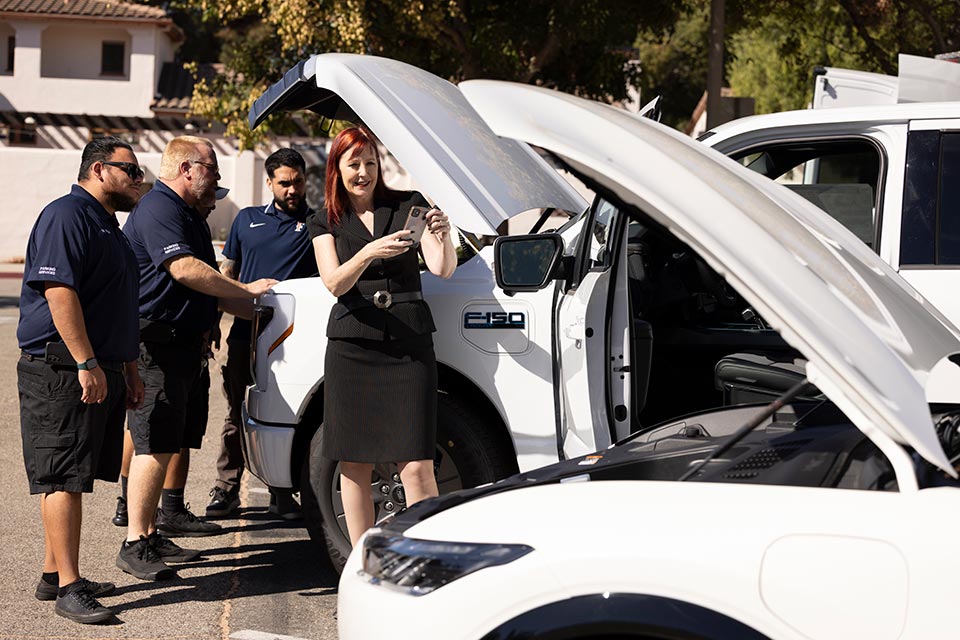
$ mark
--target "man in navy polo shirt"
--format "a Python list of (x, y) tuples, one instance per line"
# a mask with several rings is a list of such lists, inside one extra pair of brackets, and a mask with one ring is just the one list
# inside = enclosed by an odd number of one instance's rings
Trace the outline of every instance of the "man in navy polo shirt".
[[(303, 157), (296, 150), (285, 148), (272, 153), (265, 161), (266, 183), (273, 197), (269, 205), (244, 208), (235, 219), (223, 250), (222, 274), (245, 283), (264, 277), (271, 277), (280, 280), (316, 276), (318, 272), (309, 235), (305, 226), (306, 217), (314, 212), (306, 205), (306, 169)], [(206, 510), (207, 516), (220, 517), (228, 515), (239, 506), (239, 484), (243, 469), (241, 445), (241, 407), (247, 385), (251, 384), (250, 363), (251, 324), (247, 319), (235, 318), (228, 339), (228, 361), (222, 369), (224, 393), (229, 404), (222, 431), (217, 481), (210, 493), (212, 499)], [(272, 489), (269, 511), (288, 521), (300, 517), (299, 507), (289, 491)]]
[(110, 619), (113, 614), (95, 599), (115, 591), (114, 584), (88, 581), (78, 573), (82, 495), (92, 491), (94, 478), (115, 482), (119, 471), (125, 408), (136, 408), (143, 400), (143, 386), (136, 366), (138, 325), (137, 318), (138, 278), (136, 259), (116, 220), (116, 210), (128, 211), (136, 205), (144, 175), (130, 146), (116, 137), (102, 137), (87, 143), (82, 153), (78, 182), (67, 195), (45, 206), (31, 232), (27, 247), (17, 335), (22, 354), (17, 366), (24, 462), (32, 494), (41, 494), (40, 510), (45, 532), (44, 572), (35, 593), (39, 600), (56, 600), (55, 613), (79, 623), (97, 623)]
[[(218, 305), (235, 314), (250, 316), (253, 299), (269, 290), (277, 281), (265, 278), (245, 285), (226, 278), (218, 272), (209, 228), (198, 209), (213, 207), (220, 174), (214, 149), (209, 141), (195, 136), (180, 136), (168, 142), (161, 159), (159, 180), (131, 214), (124, 228), (138, 262), (140, 277), (140, 352), (137, 365), (146, 390), (142, 408), (129, 412), (128, 427), (135, 447), (128, 482), (128, 530), (117, 558), (117, 567), (141, 579), (152, 580), (174, 575), (162, 559), (172, 543), (158, 535), (210, 535), (220, 528), (198, 520), (183, 504), (183, 489), (162, 490), (166, 470), (173, 455), (179, 452), (186, 462), (191, 448), (200, 448), (207, 421), (209, 377), (205, 373), (207, 343), (217, 318)], [(174, 558), (184, 551), (173, 545)], [(156, 511), (157, 501), (162, 498), (160, 512)]]

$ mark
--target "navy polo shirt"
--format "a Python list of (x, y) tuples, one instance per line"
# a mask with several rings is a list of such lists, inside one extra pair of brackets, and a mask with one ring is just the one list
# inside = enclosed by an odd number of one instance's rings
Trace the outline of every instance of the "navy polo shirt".
[(216, 324), (218, 303), (216, 297), (193, 290), (175, 281), (163, 265), (165, 261), (180, 255), (191, 255), (217, 270), (215, 255), (208, 225), (195, 209), (187, 205), (182, 198), (159, 180), (140, 201), (129, 217), (123, 228), (136, 256), (140, 279), (139, 314), (141, 318), (170, 325), (183, 332), (197, 334), (210, 330)]
[(96, 199), (79, 185), (73, 185), (70, 194), (53, 201), (43, 209), (30, 234), (26, 252), (17, 337), (21, 349), (35, 356), (42, 356), (47, 342), (60, 342), (61, 338), (54, 325), (47, 301), (43, 294), (46, 283), (60, 283), (73, 289), (78, 295), (88, 338), (97, 358), (106, 361), (134, 361), (138, 354), (139, 332), (137, 309), (139, 275), (135, 256), (114, 215), (108, 213)]
[[(306, 225), (306, 217), (314, 212), (306, 207), (293, 215), (289, 215), (272, 202), (268, 205), (244, 208), (239, 212), (232, 225), (222, 252), (225, 257), (235, 261), (239, 270), (239, 282), (248, 283), (263, 278), (282, 280), (315, 276), (318, 272), (311, 241)], [(230, 333), (229, 339), (250, 340), (250, 322), (236, 317)]]

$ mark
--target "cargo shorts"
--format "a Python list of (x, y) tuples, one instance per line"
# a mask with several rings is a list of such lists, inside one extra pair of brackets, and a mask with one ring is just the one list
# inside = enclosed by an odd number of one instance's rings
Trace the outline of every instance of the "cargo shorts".
[(205, 354), (199, 345), (164, 344), (153, 342), (141, 342), (138, 369), (145, 388), (144, 402), (140, 409), (128, 411), (128, 425), (136, 455), (177, 453), (183, 448), (199, 449), (205, 432), (208, 416), (210, 379)]
[(91, 493), (95, 479), (116, 482), (120, 471), (123, 443), (123, 426), (126, 403), (126, 386), (124, 377), (119, 368), (103, 369), (107, 382), (107, 397), (101, 404), (86, 404), (81, 402), (82, 391), (76, 367), (46, 364), (42, 359), (22, 356), (17, 364), (23, 456), (31, 494), (59, 492)]

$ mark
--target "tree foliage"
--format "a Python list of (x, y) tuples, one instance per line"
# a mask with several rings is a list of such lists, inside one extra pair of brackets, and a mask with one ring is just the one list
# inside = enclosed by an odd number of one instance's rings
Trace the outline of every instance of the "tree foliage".
[[(812, 70), (816, 65), (842, 67), (896, 75), (898, 53), (928, 56), (960, 49), (960, 3), (955, 0), (726, 0), (726, 81), (736, 95), (755, 97), (758, 113), (804, 107), (812, 97)], [(642, 31), (636, 43), (640, 52), (641, 74), (640, 85), (644, 93), (665, 95), (664, 121), (679, 127), (686, 123), (705, 87), (709, 33), (709, 3), (704, 0), (680, 14), (678, 20), (665, 29)]]
[(638, 5), (617, 0), (528, 0), (522, 3), (474, 0), (227, 0), (180, 0), (181, 6), (223, 26), (218, 33), (225, 73), (214, 78), (197, 80), (191, 109), (195, 115), (225, 122), (228, 134), (237, 136), (241, 148), (249, 148), (268, 132), (282, 133), (290, 127), (287, 115), (273, 116), (255, 132), (248, 131), (245, 118), (251, 103), (289, 68), (314, 53), (334, 51), (378, 55), (405, 61), (453, 81), (482, 77), (533, 83), (607, 101), (624, 98), (635, 67), (626, 63), (635, 57), (633, 46), (640, 21), (648, 28), (661, 28), (675, 21), (680, 5), (669, 0), (654, 0)]

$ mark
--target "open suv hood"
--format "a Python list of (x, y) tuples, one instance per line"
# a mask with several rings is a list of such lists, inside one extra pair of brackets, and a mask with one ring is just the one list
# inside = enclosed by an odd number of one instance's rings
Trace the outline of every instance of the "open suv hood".
[(525, 145), (498, 138), (471, 107), (456, 86), (421, 69), (397, 61), (371, 56), (347, 54), (320, 54), (301, 62), (256, 100), (249, 113), (249, 123), (253, 129), (273, 112), (307, 110), (332, 118), (366, 124), (458, 226), (475, 233), (496, 235), (495, 227), (508, 218), (525, 210), (553, 207), (577, 214), (588, 205), (555, 171)]
[(478, 80), (461, 83), (460, 89), (497, 134), (531, 143), (557, 155), (570, 166), (631, 205), (637, 206), (697, 251), (719, 273), (793, 346), (809, 358), (807, 377), (832, 399), (866, 435), (882, 447), (887, 438), (909, 447), (952, 476), (957, 477), (938, 440), (924, 390), (935, 368), (957, 370), (945, 359), (960, 351), (960, 344), (949, 322), (849, 231), (800, 196), (667, 127), (599, 103), (540, 88), (503, 82)]

